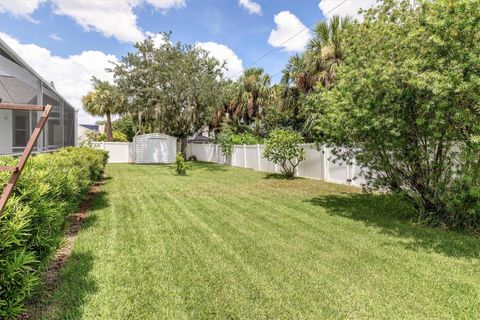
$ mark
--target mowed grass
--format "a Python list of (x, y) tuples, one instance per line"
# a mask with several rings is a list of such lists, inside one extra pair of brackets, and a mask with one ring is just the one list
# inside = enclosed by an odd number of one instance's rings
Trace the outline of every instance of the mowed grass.
[(472, 319), (480, 317), (480, 238), (415, 225), (408, 220), (409, 208), (392, 197), (364, 195), (358, 189), (305, 179), (283, 180), (259, 172), (210, 164), (195, 163), (186, 177), (175, 176), (173, 166), (108, 165), (106, 174), (110, 177), (95, 200), (89, 217), (79, 234), (71, 257), (61, 274), (59, 287), (52, 297), (46, 299), (48, 306), (40, 317), (46, 319), (372, 319)]

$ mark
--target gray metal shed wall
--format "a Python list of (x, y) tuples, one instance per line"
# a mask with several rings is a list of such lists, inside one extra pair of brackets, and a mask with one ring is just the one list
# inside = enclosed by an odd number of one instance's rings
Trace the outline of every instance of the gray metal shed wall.
[(135, 159), (135, 163), (150, 163), (149, 154), (149, 147), (148, 139), (165, 139), (164, 151), (165, 153), (165, 163), (171, 163), (175, 162), (176, 153), (177, 145), (176, 138), (167, 135), (159, 134), (149, 134), (145, 135), (141, 135), (134, 138)]

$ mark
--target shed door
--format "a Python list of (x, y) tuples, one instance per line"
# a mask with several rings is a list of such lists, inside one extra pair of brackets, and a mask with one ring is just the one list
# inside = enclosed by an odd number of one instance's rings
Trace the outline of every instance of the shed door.
[(152, 138), (148, 139), (148, 146), (149, 162), (152, 163), (164, 163), (165, 161), (165, 152), (166, 140), (161, 138)]

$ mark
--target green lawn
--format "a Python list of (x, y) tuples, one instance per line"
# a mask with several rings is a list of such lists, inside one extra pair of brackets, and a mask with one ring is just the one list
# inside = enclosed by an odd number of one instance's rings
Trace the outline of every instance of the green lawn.
[(409, 212), (405, 206), (389, 197), (362, 195), (358, 189), (305, 179), (285, 180), (248, 170), (201, 163), (194, 164), (187, 177), (175, 176), (173, 166), (108, 165), (106, 174), (110, 177), (95, 200), (91, 213), (79, 234), (71, 257), (62, 273), (59, 288), (51, 298), (45, 298), (49, 305), (43, 319), (316, 319), (329, 318), (370, 319), (374, 318), (393, 319), (471, 319), (480, 317), (480, 238), (417, 226), (405, 219)]

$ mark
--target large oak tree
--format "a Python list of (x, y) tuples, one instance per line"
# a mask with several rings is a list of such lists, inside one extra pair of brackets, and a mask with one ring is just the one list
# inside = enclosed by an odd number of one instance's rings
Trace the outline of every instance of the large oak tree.
[(187, 137), (202, 128), (207, 123), (207, 110), (209, 106), (218, 104), (220, 97), (220, 83), (223, 65), (199, 47), (180, 43), (172, 43), (169, 34), (164, 34), (163, 41), (159, 46), (150, 38), (135, 45), (136, 51), (125, 56), (113, 69), (116, 82), (126, 97), (127, 112), (131, 115), (134, 122), (136, 133), (160, 132), (178, 137), (181, 141), (182, 154), (186, 155)]

